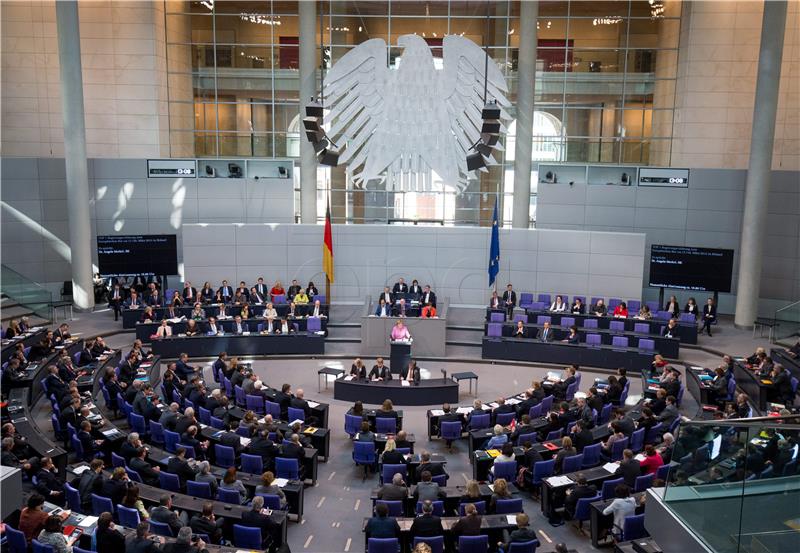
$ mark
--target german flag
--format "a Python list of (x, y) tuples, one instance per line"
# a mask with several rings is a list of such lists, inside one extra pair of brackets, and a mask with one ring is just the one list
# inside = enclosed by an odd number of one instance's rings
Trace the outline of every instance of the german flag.
[(332, 230), (330, 210), (330, 205), (328, 205), (326, 213), (323, 246), (323, 270), (326, 274), (327, 278), (330, 283), (334, 283), (334, 262), (332, 236)]

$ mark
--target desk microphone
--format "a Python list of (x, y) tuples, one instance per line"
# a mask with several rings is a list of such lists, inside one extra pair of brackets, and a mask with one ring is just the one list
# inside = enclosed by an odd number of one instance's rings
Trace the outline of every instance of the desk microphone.
[(441, 372), (443, 380), (447, 380), (447, 371), (445, 369), (441, 369)]

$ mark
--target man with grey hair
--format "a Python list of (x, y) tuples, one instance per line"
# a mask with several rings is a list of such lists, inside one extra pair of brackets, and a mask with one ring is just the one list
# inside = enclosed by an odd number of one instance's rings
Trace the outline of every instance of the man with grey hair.
[(169, 404), (169, 407), (162, 414), (158, 421), (162, 426), (163, 429), (173, 431), (176, 427), (179, 418), (178, 413), (180, 407), (178, 403), (174, 402)]
[(243, 512), (241, 518), (241, 524), (245, 526), (259, 528), (261, 531), (262, 545), (262, 549), (269, 549), (272, 542), (280, 539), (280, 526), (272, 520), (269, 515), (270, 511), (264, 509), (264, 501), (262, 496), (255, 496), (252, 502), (252, 509), (248, 511)]
[[(157, 553), (161, 550), (156, 543), (150, 536), (149, 531), (149, 522), (145, 519), (137, 525), (135, 534), (129, 537), (126, 541), (125, 553)], [(160, 543), (164, 542), (163, 538), (159, 537), (154, 537)]]
[(159, 505), (152, 508), (150, 512), (150, 518), (155, 521), (166, 524), (169, 526), (173, 534), (177, 534), (180, 529), (188, 524), (188, 516), (186, 512), (179, 512), (176, 510), (172, 510), (172, 499), (170, 494), (165, 494), (160, 497)]
[(126, 441), (120, 446), (118, 454), (124, 458), (129, 465), (131, 460), (131, 459), (137, 456), (138, 449), (143, 446), (138, 433), (136, 432), (129, 433)]
[(191, 426), (199, 426), (199, 423), (195, 417), (195, 413), (193, 407), (187, 407), (184, 411), (184, 416), (179, 419), (175, 427), (175, 432), (181, 435), (187, 432), (188, 428)]
[(377, 496), (378, 499), (386, 501), (400, 501), (405, 500), (408, 496), (408, 489), (403, 480), (402, 474), (397, 473), (393, 475), (392, 483), (384, 483), (378, 491)]
[(204, 541), (198, 538), (197, 542), (192, 543), (192, 529), (188, 526), (184, 526), (178, 531), (175, 542), (167, 543), (163, 548), (163, 553), (198, 553), (207, 552)]
[(433, 537), (443, 535), (443, 529), (440, 517), (433, 514), (434, 509), (433, 504), (429, 499), (422, 502), (422, 515), (414, 519), (410, 531), (412, 537)]

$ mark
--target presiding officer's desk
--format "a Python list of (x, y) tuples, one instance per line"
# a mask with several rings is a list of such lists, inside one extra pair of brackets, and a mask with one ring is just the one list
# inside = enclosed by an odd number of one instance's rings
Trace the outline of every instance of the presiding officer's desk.
[[(151, 322), (149, 323), (138, 323), (135, 325), (136, 331), (136, 338), (149, 343), (156, 333), (161, 324), (160, 322)], [(260, 325), (266, 325), (265, 319), (251, 318), (242, 321), (248, 327), (251, 334), (256, 334)], [(300, 333), (307, 332), (308, 318), (297, 318), (288, 320), (289, 324), (296, 324)], [(173, 336), (186, 332), (187, 321), (181, 321), (170, 324)], [(234, 319), (230, 318), (217, 321), (217, 324), (222, 327), (225, 333), (229, 334), (233, 332)], [(203, 334), (208, 330), (208, 320), (195, 321)], [(321, 330), (324, 334), (327, 328), (327, 318), (320, 318)], [(278, 325), (277, 320), (274, 324)]]
[(638, 373), (651, 367), (653, 352), (630, 347), (598, 346), (591, 346), (584, 343), (570, 344), (559, 342), (540, 342), (534, 339), (522, 338), (505, 338), (484, 337), (482, 341), (482, 359), (491, 359), (547, 363), (565, 365), (574, 364), (615, 370), (620, 367)]
[(771, 386), (764, 383), (755, 370), (748, 367), (746, 360), (741, 358), (734, 361), (734, 375), (736, 380), (737, 386), (747, 393), (751, 400), (760, 412), (764, 413), (767, 412), (767, 403), (769, 403)]
[[(403, 317), (375, 317), (375, 304), (367, 297), (361, 319), (361, 354), (368, 356), (388, 356), (390, 348), (390, 337), (392, 329), (398, 320), (402, 320), (406, 326), (413, 340), (411, 347), (411, 357), (445, 357), (446, 325), (447, 310), (449, 303), (449, 298), (441, 298), (437, 300), (437, 318)], [(398, 372), (402, 367), (392, 367), (393, 371)]]
[[(613, 338), (617, 336), (626, 337), (631, 347), (639, 347), (639, 341), (643, 339), (652, 340), (655, 347), (655, 352), (671, 359), (678, 359), (680, 339), (664, 337), (660, 334), (639, 333), (632, 331), (620, 331), (608, 329), (579, 328), (577, 333), (581, 343), (585, 343), (587, 334), (596, 334), (600, 336), (602, 344), (611, 345)], [(543, 325), (531, 323), (524, 324), (527, 339), (534, 339), (540, 335)], [(565, 326), (551, 326), (555, 342), (566, 339), (569, 333), (569, 328)], [(516, 323), (510, 322), (504, 322), (502, 330), (503, 337), (513, 337), (516, 329)], [(488, 334), (488, 323), (485, 322), (484, 335)]]
[[(141, 320), (142, 313), (147, 306), (143, 305), (142, 307), (134, 309), (122, 308), (122, 316), (123, 328), (134, 328)], [(207, 317), (217, 317), (219, 312), (219, 307), (215, 304), (204, 304), (202, 307)], [(262, 317), (265, 308), (265, 304), (249, 304), (251, 316)], [(175, 308), (178, 315), (190, 318), (194, 306), (192, 304)], [(241, 305), (230, 305), (226, 304), (226, 314), (232, 318), (241, 313)], [(273, 304), (279, 318), (285, 317), (289, 310), (289, 304)], [(153, 310), (157, 320), (162, 320), (169, 309), (166, 307), (154, 307)], [(297, 307), (296, 312), (303, 315), (307, 309), (312, 309), (314, 305), (308, 304), (305, 308), (301, 305)], [(328, 315), (329, 309), (329, 305), (325, 304), (322, 307), (325, 314)]]
[(31, 347), (39, 343), (48, 330), (44, 327), (33, 327), (20, 335), (10, 339), (2, 338), (2, 349), (0, 352), (0, 362), (4, 363), (9, 360), (17, 345), (21, 343), (24, 348)]
[[(609, 316), (602, 317), (591, 314), (556, 313), (545, 310), (530, 310), (526, 310), (529, 323), (536, 323), (539, 316), (549, 316), (554, 326), (561, 325), (561, 317), (574, 318), (576, 326), (580, 329), (585, 327), (584, 322), (588, 319), (596, 319), (599, 329), (610, 329), (610, 321), (620, 321), (624, 322), (625, 331), (633, 331), (636, 324), (648, 324), (650, 328), (649, 334), (662, 334), (662, 330), (669, 321), (661, 319), (638, 319), (634, 317), (624, 318), (616, 318)], [(681, 343), (696, 344), (698, 333), (697, 324), (678, 321), (676, 333)]]
[(177, 358), (182, 353), (186, 353), (191, 357), (216, 357), (220, 352), (224, 351), (231, 355), (281, 355), (285, 354), (314, 355), (324, 354), (325, 348), (325, 337), (316, 334), (296, 333), (285, 335), (262, 335), (254, 332), (248, 335), (235, 335), (231, 334), (212, 336), (197, 335), (192, 337), (184, 336), (174, 336), (152, 341), (152, 352), (166, 358)]
[(359, 401), (370, 404), (381, 404), (385, 399), (390, 399), (394, 405), (427, 405), (445, 402), (458, 402), (459, 384), (450, 378), (446, 379), (441, 378), (423, 379), (417, 385), (411, 384), (404, 387), (398, 377), (388, 381), (374, 381), (354, 379), (348, 381), (345, 376), (334, 380), (334, 398), (338, 400), (351, 401)]

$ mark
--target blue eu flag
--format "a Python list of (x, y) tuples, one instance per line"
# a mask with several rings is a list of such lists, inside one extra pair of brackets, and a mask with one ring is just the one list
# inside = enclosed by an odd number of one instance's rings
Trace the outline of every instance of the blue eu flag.
[(489, 288), (493, 285), (499, 272), (500, 249), (499, 234), (498, 205), (498, 200), (496, 197), (491, 233), (491, 240), (489, 258), (488, 275), (489, 273)]

